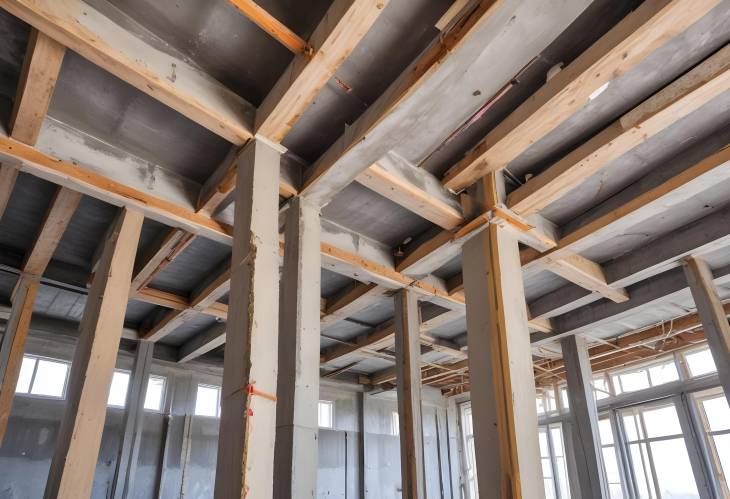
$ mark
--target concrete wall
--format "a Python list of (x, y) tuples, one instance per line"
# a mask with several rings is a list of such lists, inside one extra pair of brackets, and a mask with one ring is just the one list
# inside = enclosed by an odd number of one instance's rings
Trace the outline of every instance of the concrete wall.
[[(198, 383), (220, 385), (221, 379), (216, 369), (182, 368), (174, 364), (155, 360), (150, 372), (167, 378), (165, 409), (160, 413), (145, 411), (140, 451), (131, 498), (140, 499), (185, 497), (191, 499), (213, 498), (219, 419), (193, 416), (196, 390)], [(397, 410), (394, 392), (364, 396), (358, 387), (322, 382), (320, 398), (334, 402), (334, 429), (320, 429), (319, 447), (318, 497), (331, 499), (368, 498), (400, 498), (399, 436), (391, 434), (392, 413)], [(5, 441), (0, 449), (0, 499), (28, 499), (42, 497), (58, 429), (65, 405), (65, 401), (26, 396), (16, 396)], [(436, 390), (424, 392), (424, 429), (428, 498), (451, 497), (446, 421), (446, 402)], [(123, 410), (109, 407), (93, 487), (93, 498), (104, 499), (110, 494), (121, 437)], [(48, 336), (31, 334), (26, 351), (32, 354), (70, 361), (73, 355), (74, 339), (59, 335), (50, 342)], [(116, 368), (131, 369), (133, 360), (131, 354), (121, 351)], [(361, 431), (363, 421), (366, 429), (364, 436)], [(364, 455), (365, 473), (361, 473)]]

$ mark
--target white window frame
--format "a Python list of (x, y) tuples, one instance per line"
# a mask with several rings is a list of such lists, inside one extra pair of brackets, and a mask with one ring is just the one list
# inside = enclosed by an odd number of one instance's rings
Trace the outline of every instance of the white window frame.
[[(335, 425), (335, 406), (334, 401), (326, 400), (318, 400), (318, 427), (325, 429), (334, 429)], [(320, 405), (325, 405), (329, 407), (330, 420), (329, 425), (323, 425), (319, 417), (320, 413)]]
[[(162, 375), (150, 374), (147, 379), (147, 382), (145, 392), (145, 400), (142, 401), (143, 406), (143, 410), (147, 412), (158, 413), (162, 413), (165, 409), (168, 387), (168, 381), (167, 377)], [(153, 409), (145, 407), (147, 395), (148, 390), (150, 381), (154, 378), (163, 380), (163, 387), (162, 392), (160, 398), (160, 405), (158, 409)]]
[[(14, 395), (24, 397), (51, 400), (65, 400), (66, 398), (70, 371), (71, 369), (71, 362), (60, 359), (32, 354), (24, 354), (23, 359), (28, 358), (33, 359), (35, 363), (28, 388), (28, 392), (18, 392), (16, 386)], [(62, 392), (60, 396), (37, 394), (31, 393), (34, 385), (39, 363), (41, 360), (54, 363), (63, 364), (67, 366)]]
[[(193, 408), (193, 417), (199, 417), (213, 419), (220, 419), (221, 413), (221, 399), (222, 387), (216, 385), (205, 383), (196, 383), (196, 395)], [(198, 389), (201, 387), (217, 390), (217, 400), (215, 408), (216, 416), (197, 414), (195, 411), (197, 405), (197, 401)]]

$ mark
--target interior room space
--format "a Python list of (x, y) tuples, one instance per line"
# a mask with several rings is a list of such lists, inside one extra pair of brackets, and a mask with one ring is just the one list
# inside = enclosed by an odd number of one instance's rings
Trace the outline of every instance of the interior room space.
[(0, 499), (730, 499), (730, 0), (0, 0)]

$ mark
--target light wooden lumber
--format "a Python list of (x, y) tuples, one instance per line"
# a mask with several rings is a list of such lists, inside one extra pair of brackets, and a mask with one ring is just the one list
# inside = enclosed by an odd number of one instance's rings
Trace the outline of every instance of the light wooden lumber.
[(1, 0), (0, 7), (119, 78), (177, 111), (234, 144), (242, 144), (252, 137), (254, 110), (250, 104), (215, 80), (184, 60), (173, 55), (136, 36), (82, 0)]
[(153, 278), (158, 274), (182, 252), (193, 240), (193, 235), (182, 230), (173, 228), (174, 229), (166, 229), (154, 240), (145, 248), (135, 264), (135, 268), (130, 289), (130, 298), (135, 298), (142, 289), (146, 287)]
[(5, 213), (5, 210), (9, 201), (19, 173), (18, 169), (7, 164), (0, 164), (0, 221)]
[(264, 9), (253, 0), (228, 0), (234, 6), (251, 21), (292, 52), (296, 54), (302, 54), (308, 51), (308, 44), (295, 33), (276, 18)]
[(42, 124), (48, 110), (64, 56), (66, 48), (49, 37), (35, 29), (31, 29), (27, 50), (9, 123), (10, 135), (15, 139), (30, 145), (34, 145), (39, 135)]
[(615, 288), (608, 284), (603, 270), (600, 265), (577, 254), (564, 254), (559, 258), (554, 260), (550, 259), (546, 264), (547, 269), (565, 279), (589, 290), (597, 293), (617, 303), (622, 303), (629, 299), (628, 293), (622, 288)]
[(719, 0), (651, 0), (642, 4), (584, 52), (572, 63), (554, 77), (494, 129), (472, 150), (445, 174), (443, 184), (454, 191), (461, 191), (488, 172), (501, 170), (514, 159), (588, 103), (593, 96), (612, 81), (637, 66), (669, 40), (685, 30), (719, 4)]

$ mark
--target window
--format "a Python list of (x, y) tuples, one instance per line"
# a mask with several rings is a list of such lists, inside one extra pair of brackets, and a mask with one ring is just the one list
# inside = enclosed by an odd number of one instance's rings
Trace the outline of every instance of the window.
[(719, 485), (725, 497), (730, 497), (730, 485), (727, 480), (730, 473), (730, 409), (722, 390), (714, 390), (694, 395), (708, 447), (712, 466), (718, 479)]
[(679, 374), (673, 357), (672, 359), (659, 363), (612, 374), (613, 385), (617, 395), (623, 393), (636, 391), (664, 384), (670, 382), (679, 380)]
[(463, 446), (465, 452), (464, 461), (466, 469), (466, 476), (468, 499), (474, 499), (478, 498), (478, 486), (476, 478), (476, 470), (474, 440), (472, 418), (472, 409), (469, 403), (461, 404), (461, 422)]
[(166, 377), (151, 375), (148, 379), (144, 405), (144, 409), (159, 412), (162, 410), (165, 398)]
[(628, 444), (629, 456), (640, 498), (661, 499), (665, 498), (700, 499), (694, 477), (676, 407), (671, 402), (658, 405), (629, 408), (621, 411), (621, 415)]
[(555, 386), (547, 386), (545, 387), (537, 388), (536, 395), (536, 406), (538, 415), (545, 414), (551, 414), (556, 413), (558, 409), (555, 390)]
[(318, 403), (318, 424), (320, 428), (334, 428), (334, 403), (331, 401), (320, 400)]
[(560, 400), (561, 406), (560, 408), (561, 412), (567, 412), (569, 409), (569, 400), (567, 386), (568, 385), (564, 384), (559, 386)]
[(128, 387), (130, 378), (130, 373), (125, 371), (115, 370), (113, 375), (108, 398), (108, 405), (114, 407), (122, 408), (125, 407)]
[(396, 410), (391, 413), (391, 434), (395, 436), (399, 436), (399, 414)]
[(538, 435), (544, 485), (545, 489), (546, 499), (570, 499), (569, 486), (562, 428), (561, 424), (554, 424), (552, 425), (540, 427)]
[(219, 387), (206, 385), (198, 385), (196, 397), (195, 410), (194, 414), (198, 416), (215, 417), (220, 417), (220, 394), (221, 390)]
[(42, 358), (31, 356), (24, 356), (16, 388), (16, 393), (23, 394), (29, 394), (52, 398), (64, 399), (69, 369), (69, 363), (61, 361)]
[(593, 389), (596, 400), (601, 400), (610, 397), (611, 395), (609, 384), (608, 380), (605, 374), (601, 374), (593, 377)]
[(690, 376), (694, 377), (712, 373), (717, 371), (716, 367), (709, 348), (705, 347), (701, 349), (689, 351), (684, 354), (684, 359), (688, 368)]
[(599, 419), (599, 432), (603, 458), (604, 472), (606, 476), (609, 489), (610, 499), (623, 499), (624, 497), (618, 459), (611, 422), (608, 416), (604, 416)]

